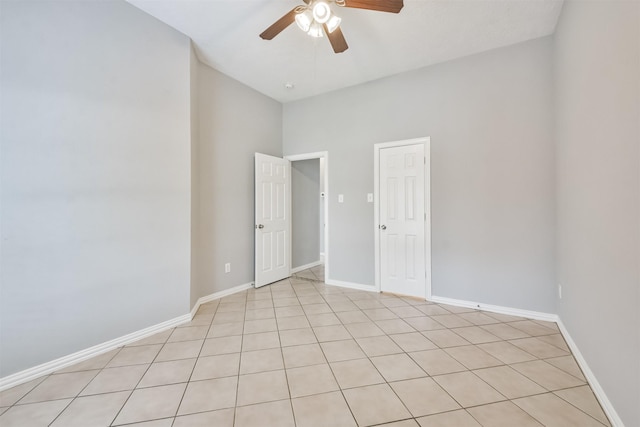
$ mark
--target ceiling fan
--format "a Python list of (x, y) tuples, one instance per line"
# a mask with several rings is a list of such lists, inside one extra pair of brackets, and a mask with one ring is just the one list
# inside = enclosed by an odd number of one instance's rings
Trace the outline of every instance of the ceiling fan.
[(295, 21), (300, 28), (312, 37), (321, 37), (326, 34), (335, 53), (341, 53), (349, 48), (340, 27), (341, 19), (332, 12), (328, 2), (334, 3), (338, 6), (394, 13), (398, 13), (403, 7), (403, 0), (303, 0), (306, 4), (297, 6), (282, 17), (260, 34), (261, 38), (267, 40), (272, 39)]

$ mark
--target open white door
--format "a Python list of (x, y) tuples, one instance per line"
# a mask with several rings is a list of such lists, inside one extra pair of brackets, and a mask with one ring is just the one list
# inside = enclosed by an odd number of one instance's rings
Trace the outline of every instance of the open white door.
[(286, 278), (290, 276), (291, 256), (290, 240), (291, 226), (291, 207), (290, 162), (284, 159), (257, 153), (255, 157), (255, 288)]
[(425, 144), (421, 142), (406, 145), (379, 147), (379, 185), (378, 224), (379, 258), (379, 282), (381, 291), (423, 298), (427, 297), (427, 258), (426, 254), (427, 234), (425, 229), (427, 222), (425, 195), (425, 171), (426, 167)]

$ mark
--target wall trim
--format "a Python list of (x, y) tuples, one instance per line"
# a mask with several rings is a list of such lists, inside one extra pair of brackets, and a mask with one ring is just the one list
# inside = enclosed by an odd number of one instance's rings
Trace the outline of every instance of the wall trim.
[(581, 353), (578, 347), (571, 337), (567, 329), (560, 318), (557, 323), (559, 328), (573, 355), (589, 384), (593, 392), (603, 409), (613, 427), (624, 427), (624, 423), (616, 411), (614, 407), (606, 395), (606, 393), (597, 380), (595, 375), (588, 365), (585, 359)]
[(321, 265), (322, 265), (322, 260), (318, 260), (311, 263), (310, 263), (297, 267), (291, 269), (291, 274), (292, 274), (311, 268)]
[(482, 310), (496, 313), (509, 315), (551, 322), (558, 322), (558, 316), (554, 314), (521, 309), (507, 307), (487, 304), (469, 301), (436, 296), (432, 296), (431, 301), (437, 303)]
[(7, 376), (0, 379), (0, 391), (7, 389), (32, 380), (38, 377), (49, 374), (67, 367), (104, 353), (147, 337), (187, 322), (191, 321), (191, 314), (186, 314), (169, 320), (134, 332), (120, 337), (59, 358)]
[(200, 306), (211, 301), (225, 297), (254, 287), (254, 282), (250, 282), (245, 284), (240, 285), (221, 291), (215, 292), (211, 294), (199, 298), (192, 309), (190, 314), (192, 319), (196, 314)]
[(375, 286), (362, 284), (351, 282), (336, 280), (330, 279), (326, 279), (325, 284), (333, 286), (352, 289), (365, 291), (379, 293)]

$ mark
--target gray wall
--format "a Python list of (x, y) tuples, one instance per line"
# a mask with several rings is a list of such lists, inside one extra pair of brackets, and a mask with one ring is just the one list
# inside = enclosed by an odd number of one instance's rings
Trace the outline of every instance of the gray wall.
[(320, 261), (320, 187), (320, 159), (307, 160), (295, 161), (291, 163), (292, 195), (292, 267), (294, 268)]
[(563, 296), (559, 303), (559, 315), (626, 426), (640, 426), (640, 295), (640, 149), (640, 2), (570, 2), (565, 3), (555, 37), (555, 63), (558, 208), (558, 280), (563, 290)]
[(125, 2), (20, 2), (1, 1), (0, 25), (2, 43), (0, 89), (2, 93), (1, 144), (1, 315), (0, 377), (183, 315), (189, 310), (190, 198), (189, 39)]
[[(194, 195), (199, 201), (194, 237), (197, 241), (196, 260), (196, 291), (191, 300), (236, 286), (252, 282), (254, 278), (254, 152), (282, 156), (282, 105), (213, 69), (200, 63), (198, 69), (199, 148), (196, 161), (198, 189), (194, 189)], [(227, 262), (231, 263), (231, 272), (225, 275), (224, 266)]]
[[(373, 192), (373, 144), (423, 136), (431, 136), (432, 278), (434, 295), (546, 312), (555, 313), (555, 216), (552, 75), (552, 39), (544, 38), (430, 67), (285, 105), (284, 110), (284, 153), (291, 154), (328, 150), (329, 154), (329, 279), (370, 285), (374, 284), (374, 205), (366, 202), (366, 193)], [(337, 194), (344, 194), (344, 203), (337, 204)]]

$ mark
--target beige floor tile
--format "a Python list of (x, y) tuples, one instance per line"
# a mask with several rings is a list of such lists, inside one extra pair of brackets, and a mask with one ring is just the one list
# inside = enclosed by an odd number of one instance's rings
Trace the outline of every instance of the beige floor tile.
[(204, 340), (195, 340), (193, 341), (187, 341), (171, 343), (167, 343), (158, 354), (155, 360), (157, 362), (193, 358), (198, 357), (203, 346)]
[(299, 398), (291, 399), (297, 427), (326, 427), (330, 426), (351, 427), (357, 427), (349, 408), (341, 392), (328, 393)]
[(458, 314), (471, 312), (475, 312), (477, 310), (474, 308), (462, 307), (443, 304), (439, 305), (445, 308), (450, 312), (454, 314)]
[(409, 356), (424, 370), (430, 375), (438, 375), (468, 370), (463, 365), (458, 362), (441, 349), (437, 349), (435, 350), (429, 350), (409, 353)]
[(243, 336), (226, 336), (228, 337), (211, 338), (205, 340), (201, 351), (200, 356), (207, 356), (223, 354), (236, 353), (241, 352)]
[(263, 427), (267, 426), (290, 427), (295, 427), (291, 402), (289, 399), (278, 401), (240, 407), (236, 407), (236, 414), (234, 427)]
[(319, 343), (312, 344), (286, 347), (282, 348), (282, 353), (284, 360), (284, 364), (286, 368), (292, 368), (327, 363)]
[(190, 379), (190, 381), (197, 381), (201, 380), (219, 378), (238, 375), (240, 363), (240, 354), (238, 353), (200, 357), (198, 359)]
[(316, 343), (317, 341), (316, 337), (312, 329), (308, 328), (304, 329), (297, 329), (281, 331), (279, 332), (280, 340), (282, 347)]
[(217, 311), (218, 313), (239, 312), (244, 312), (246, 308), (246, 302), (231, 302), (221, 301), (221, 302), (218, 307)]
[(99, 372), (97, 369), (92, 371), (83, 371), (74, 373), (56, 374), (49, 376), (21, 399), (18, 403), (22, 404), (39, 402), (51, 400), (75, 397), (87, 386)]
[(151, 365), (135, 365), (113, 368), (102, 369), (89, 384), (84, 388), (80, 394), (81, 396), (122, 391), (129, 390), (133, 390), (137, 385), (149, 367)]
[(416, 420), (412, 419), (411, 419), (400, 421), (384, 424), (384, 427), (419, 427), (419, 425)]
[(325, 313), (323, 314), (316, 314), (307, 316), (308, 320), (312, 327), (325, 326), (336, 325), (340, 325), (341, 323), (337, 316), (332, 313)]
[(89, 426), (96, 427), (105, 427), (110, 425), (130, 395), (130, 391), (121, 392), (82, 397), (75, 399), (60, 415), (50, 427), (85, 427)]
[(277, 324), (275, 319), (263, 319), (261, 320), (246, 320), (244, 324), (244, 334), (251, 334), (265, 332), (277, 331)]
[(422, 312), (411, 306), (403, 306), (399, 307), (388, 307), (392, 312), (401, 318), (420, 317), (426, 316)]
[(411, 418), (411, 415), (391, 388), (386, 384), (368, 386), (344, 390), (343, 393), (352, 412), (356, 420), (360, 426), (367, 426), (401, 420)]
[(474, 325), (466, 320), (455, 314), (446, 314), (444, 315), (437, 315), (431, 316), (432, 319), (443, 325), (448, 328), (452, 328), (469, 327)]
[(157, 344), (152, 345), (136, 346), (122, 348), (111, 360), (107, 365), (107, 367), (115, 367), (139, 364), (147, 364), (152, 363), (163, 347), (163, 345)]
[(221, 305), (216, 313), (212, 322), (212, 325), (236, 322), (240, 322), (244, 321), (244, 311), (230, 312), (225, 312), (221, 311), (224, 305)]
[(585, 382), (587, 382), (580, 368), (575, 360), (572, 355), (554, 358), (546, 359), (545, 361), (573, 376)]
[(452, 331), (446, 329), (438, 330), (423, 331), (422, 334), (432, 342), (441, 348), (453, 347), (456, 346), (468, 345), (471, 343)]
[(429, 305), (424, 305), (416, 306), (416, 309), (429, 316), (451, 314), (451, 312), (440, 306), (435, 304), (427, 304)]
[(439, 385), (431, 378), (420, 378), (396, 382), (390, 384), (392, 388), (409, 410), (414, 417), (429, 415), (437, 413), (449, 411), (460, 408), (460, 405)]
[(418, 332), (412, 332), (410, 333), (399, 334), (389, 335), (389, 336), (397, 345), (401, 347), (403, 351), (408, 352), (421, 351), (433, 349), (437, 349), (437, 346), (430, 341), (428, 339)]
[(0, 407), (4, 407), (13, 405), (47, 378), (49, 376), (43, 376), (22, 384), (21, 384), (0, 392)]
[(70, 403), (72, 399), (63, 399), (61, 400), (50, 401), (21, 405), (17, 405), (10, 408), (0, 416), (0, 425), (4, 427), (47, 427)]
[(363, 322), (393, 319), (397, 319), (400, 317), (387, 308), (376, 308), (374, 309), (366, 309), (361, 311), (366, 315), (366, 318)]
[(542, 425), (529, 415), (511, 402), (506, 401), (474, 407), (468, 409), (469, 413), (485, 427), (542, 427)]
[(284, 365), (283, 361), (282, 352), (280, 348), (275, 349), (259, 350), (257, 351), (243, 352), (241, 356), (240, 370), (240, 374), (247, 374), (268, 371), (280, 370), (284, 369)]
[(358, 307), (350, 301), (343, 301), (341, 302), (335, 302), (329, 303), (330, 308), (331, 306), (332, 311), (336, 313), (343, 312), (347, 312), (355, 310), (358, 310)]
[(512, 399), (546, 392), (546, 390), (537, 384), (508, 366), (500, 366), (491, 368), (475, 370), (474, 373), (506, 397)]
[(421, 427), (482, 427), (466, 410), (456, 410), (454, 411), (448, 412), (422, 417), (417, 420)]
[(337, 341), (322, 343), (320, 344), (325, 356), (329, 362), (333, 362), (356, 359), (361, 358), (365, 358), (366, 356), (355, 340), (347, 340), (343, 341)]
[(339, 389), (332, 372), (328, 364), (322, 364), (296, 368), (287, 369), (286, 371), (290, 393), (292, 398), (301, 397), (310, 395), (335, 391)]
[(505, 400), (505, 397), (498, 392), (471, 372), (460, 372), (458, 373), (448, 374), (434, 377), (434, 380), (452, 396), (459, 404), (465, 408)]
[(482, 325), (481, 328), (494, 335), (504, 340), (516, 339), (523, 338), (527, 338), (531, 336), (522, 331), (518, 329), (513, 327), (506, 323), (498, 323), (496, 324)]
[(477, 346), (473, 345), (474, 346), (467, 346), (453, 347), (445, 349), (446, 352), (455, 359), (469, 369), (476, 369), (502, 365), (503, 363), (486, 352)]
[(193, 381), (188, 384), (178, 411), (177, 415), (183, 415), (234, 407), (236, 403), (236, 392), (238, 381), (236, 376), (199, 381)]
[(198, 315), (205, 314), (214, 314), (217, 309), (219, 305), (219, 301), (217, 299), (216, 301), (212, 301), (208, 303), (201, 304), (196, 314)]
[(298, 306), (301, 304), (300, 303), (297, 297), (293, 296), (293, 297), (273, 298), (274, 307), (278, 308), (279, 307), (294, 306)]
[(365, 358), (331, 363), (330, 366), (340, 387), (344, 389), (384, 383), (385, 381), (371, 361)]
[(496, 324), (500, 322), (484, 313), (478, 312), (472, 312), (468, 313), (462, 313), (458, 316), (477, 326), (483, 325)]
[(527, 397), (512, 401), (530, 415), (546, 427), (564, 427), (569, 426), (592, 427), (602, 427), (602, 424), (559, 397), (551, 393)]
[(335, 341), (342, 340), (350, 339), (352, 337), (343, 325), (332, 325), (330, 326), (326, 326), (314, 327), (313, 330), (319, 342)]
[(362, 310), (381, 308), (385, 308), (385, 306), (380, 303), (380, 302), (370, 298), (364, 298), (366, 299), (361, 299), (353, 300), (354, 304), (356, 305)]
[(478, 347), (490, 354), (504, 363), (509, 364), (522, 362), (535, 360), (536, 357), (524, 351), (510, 343), (505, 341), (491, 343), (479, 344)]
[(532, 336), (548, 335), (552, 334), (557, 333), (557, 331), (541, 325), (532, 320), (520, 320), (522, 321), (512, 322), (508, 324), (527, 333)]
[(599, 421), (608, 427), (610, 424), (598, 401), (588, 385), (579, 387), (557, 391), (554, 393), (561, 398)]
[(160, 344), (164, 344), (168, 339), (173, 332), (173, 328), (162, 332), (157, 333), (146, 338), (141, 339), (132, 343), (128, 345), (128, 347), (133, 346), (149, 345)]
[(502, 314), (490, 312), (486, 312), (487, 315), (496, 319), (500, 321), (501, 322), (513, 322), (518, 321), (525, 320), (527, 319), (518, 316), (514, 316), (505, 314)]
[(161, 386), (135, 390), (129, 398), (127, 402), (115, 420), (114, 425), (133, 423), (169, 417), (171, 417), (175, 415), (185, 390), (186, 384), (176, 384), (174, 385)]
[(533, 381), (550, 391), (579, 386), (584, 384), (584, 382), (545, 362), (540, 360), (536, 361), (526, 362), (510, 365), (510, 366)]
[(527, 352), (539, 358), (548, 358), (564, 356), (568, 355), (569, 353), (543, 341), (534, 337), (526, 338), (509, 341), (510, 343)]
[(253, 334), (247, 334), (243, 335), (242, 351), (249, 351), (276, 348), (280, 348), (280, 340), (279, 335), (277, 331), (270, 332), (266, 332)]
[(415, 329), (412, 327), (402, 319), (390, 319), (388, 320), (380, 320), (375, 322), (377, 326), (381, 329), (387, 334), (397, 334), (415, 332)]
[(80, 362), (58, 371), (55, 373), (64, 373), (77, 372), (81, 371), (90, 370), (101, 369), (105, 367), (110, 361), (120, 350), (119, 348), (113, 350), (97, 356), (93, 357), (82, 362)]
[(500, 341), (502, 340), (498, 337), (477, 326), (472, 326), (470, 327), (466, 327), (453, 329), (453, 333), (454, 332), (473, 344), (477, 344)]
[(570, 353), (570, 350), (564, 339), (561, 334), (556, 334), (552, 335), (545, 335), (537, 337), (537, 339), (552, 345), (567, 353)]
[(339, 312), (335, 314), (343, 324), (358, 323), (362, 323), (367, 322), (370, 320), (362, 311), (358, 310), (359, 311), (353, 311)]
[(319, 304), (315, 304), (303, 305), (303, 311), (304, 311), (306, 315), (323, 314), (328, 313), (332, 313), (331, 307), (327, 304), (326, 303), (323, 303)]
[(255, 310), (262, 309), (273, 308), (273, 303), (269, 294), (265, 294), (262, 299), (248, 300), (246, 304), (246, 313), (250, 310)]
[(291, 317), (282, 317), (277, 319), (277, 324), (280, 331), (286, 330), (306, 328), (310, 328), (310, 325), (308, 321), (306, 316), (293, 316)]
[(370, 358), (372, 362), (388, 383), (389, 382), (423, 377), (427, 376), (424, 370), (419, 367), (407, 354), (401, 353), (403, 354), (397, 354), (374, 357)]
[(245, 313), (245, 320), (253, 320), (270, 319), (275, 318), (275, 312), (273, 308), (263, 308), (261, 309), (247, 310)]
[(207, 333), (207, 338), (216, 338), (232, 336), (242, 335), (244, 327), (244, 322), (235, 322), (231, 323), (215, 324), (211, 326), (208, 335)]
[(403, 319), (405, 322), (415, 329), (419, 331), (423, 331), (442, 330), (446, 328), (441, 324), (429, 317), (414, 317), (412, 318), (407, 318)]
[(168, 342), (172, 342), (187, 341), (204, 339), (208, 332), (209, 326), (195, 326), (191, 327), (187, 327), (175, 328), (168, 340)]
[(244, 375), (239, 376), (238, 389), (238, 399), (237, 404), (241, 406), (286, 399), (290, 398), (288, 388), (286, 375), (284, 370), (280, 371), (273, 371)]
[(275, 307), (275, 313), (277, 318), (291, 317), (300, 316), (304, 316), (305, 314), (303, 310), (301, 305), (288, 305), (290, 306)]
[(169, 427), (230, 427), (233, 426), (235, 409), (231, 408), (212, 411), (176, 417), (173, 426), (169, 425)]
[(156, 362), (151, 365), (138, 385), (137, 388), (151, 387), (155, 386), (164, 385), (183, 383), (188, 381), (193, 371), (196, 361), (195, 357), (191, 359), (187, 359), (164, 362)]
[(402, 349), (395, 344), (387, 335), (383, 336), (379, 336), (360, 338), (356, 338), (357, 343), (365, 353), (369, 357), (393, 354), (402, 353)]
[(371, 322), (367, 322), (365, 323), (354, 323), (345, 325), (350, 334), (355, 338), (361, 338), (379, 336), (384, 336), (385, 334), (375, 323)]

